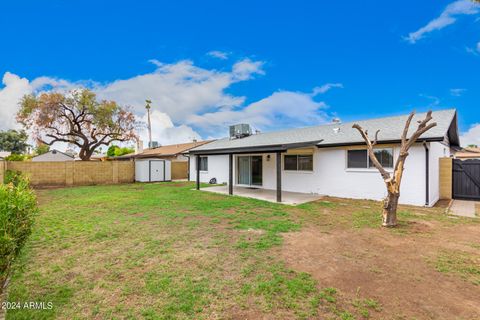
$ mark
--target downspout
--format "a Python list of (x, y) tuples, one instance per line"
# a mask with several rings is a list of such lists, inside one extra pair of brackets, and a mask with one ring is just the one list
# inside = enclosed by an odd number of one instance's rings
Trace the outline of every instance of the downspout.
[(425, 149), (425, 168), (426, 172), (425, 179), (426, 183), (425, 194), (425, 206), (429, 207), (429, 148), (426, 141), (425, 142), (424, 140), (423, 145)]
[(190, 162), (191, 158), (189, 154), (185, 154), (185, 158), (186, 157), (188, 158), (187, 167), (187, 180), (190, 181)]

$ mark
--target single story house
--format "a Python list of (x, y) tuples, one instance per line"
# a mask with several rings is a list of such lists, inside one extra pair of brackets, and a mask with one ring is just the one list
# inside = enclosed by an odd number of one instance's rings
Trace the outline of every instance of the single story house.
[(39, 155), (38, 155), (32, 158), (31, 161), (36, 162), (55, 162), (70, 161), (74, 161), (75, 159), (73, 155), (59, 151), (55, 149), (53, 149), (43, 154)]
[[(386, 187), (377, 169), (372, 166), (367, 153), (366, 145), (358, 131), (352, 128), (353, 123), (358, 123), (372, 135), (380, 129), (375, 153), (383, 166), (393, 172), (394, 163), (399, 153), (401, 137), (408, 115), (399, 116), (344, 123), (339, 122), (311, 127), (264, 133), (239, 135), (235, 134), (236, 126), (231, 129), (231, 136), (190, 150), (191, 159), (190, 176), (199, 189), (199, 182), (208, 182), (215, 177), (218, 183), (227, 183), (230, 195), (234, 187), (260, 188), (276, 190), (277, 201), (281, 202), (283, 191), (306, 193), (348, 198), (380, 200), (386, 196)], [(400, 203), (422, 206), (433, 206), (439, 199), (439, 158), (452, 156), (452, 148), (459, 146), (459, 138), (456, 109), (433, 111), (433, 120), (438, 125), (425, 133), (410, 150), (406, 163), (401, 188)], [(415, 114), (409, 131), (414, 132), (418, 120), (425, 118), (425, 113)]]

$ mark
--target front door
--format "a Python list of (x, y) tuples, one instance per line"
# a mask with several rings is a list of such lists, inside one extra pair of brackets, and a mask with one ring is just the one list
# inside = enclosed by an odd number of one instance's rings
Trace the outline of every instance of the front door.
[(237, 159), (237, 169), (238, 167), (237, 183), (240, 185), (261, 186), (263, 182), (262, 177), (262, 156), (239, 156)]

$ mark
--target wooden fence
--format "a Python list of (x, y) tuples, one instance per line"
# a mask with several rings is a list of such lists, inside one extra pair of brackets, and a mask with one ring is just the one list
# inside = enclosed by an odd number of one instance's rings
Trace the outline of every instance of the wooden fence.
[(174, 180), (183, 179), (187, 179), (188, 177), (188, 162), (186, 161), (172, 161), (171, 166), (171, 179)]
[(34, 162), (10, 161), (8, 162), (0, 162), (0, 177), (2, 182), (6, 170), (20, 171), (28, 176), (33, 186), (67, 186), (90, 185), (129, 183), (134, 182), (135, 172), (134, 161), (107, 161), (103, 162), (97, 161), (75, 161), (53, 162)]

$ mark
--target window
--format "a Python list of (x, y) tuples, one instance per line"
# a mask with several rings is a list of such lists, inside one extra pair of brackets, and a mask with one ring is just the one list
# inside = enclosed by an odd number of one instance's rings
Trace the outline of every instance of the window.
[(199, 166), (200, 171), (208, 171), (208, 157), (200, 157), (200, 168)]
[(291, 171), (313, 171), (313, 155), (285, 155), (284, 158), (284, 170)]
[[(347, 168), (374, 168), (373, 163), (370, 158), (367, 150), (347, 150)], [(384, 149), (373, 149), (376, 157), (380, 163), (384, 168), (393, 168), (393, 148), (386, 148)]]

